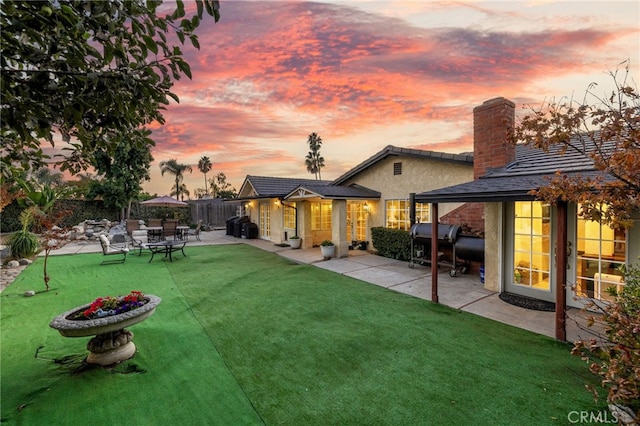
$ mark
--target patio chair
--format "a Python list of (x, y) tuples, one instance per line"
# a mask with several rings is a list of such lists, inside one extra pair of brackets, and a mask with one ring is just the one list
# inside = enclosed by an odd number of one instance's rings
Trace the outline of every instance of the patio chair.
[(139, 229), (139, 220), (126, 219), (126, 230), (128, 235), (131, 235), (132, 232)]
[(163, 226), (163, 235), (165, 239), (169, 236), (174, 237), (175, 239), (178, 222), (178, 221), (174, 219), (168, 219), (170, 220), (165, 220), (165, 221), (162, 226)]
[(199, 237), (202, 225), (202, 220), (199, 220), (196, 228), (195, 229), (191, 229), (188, 231), (188, 235), (195, 236), (198, 241), (201, 241)]
[(112, 245), (107, 236), (102, 233), (99, 238), (104, 256), (120, 255), (123, 257), (121, 258), (110, 260), (105, 260), (100, 264), (102, 265), (118, 263), (124, 263), (126, 259), (129, 249), (124, 246), (118, 246)]
[(132, 232), (131, 238), (132, 240), (131, 244), (134, 249), (139, 249), (139, 257), (142, 253), (142, 250), (148, 248), (147, 244), (149, 243), (149, 238), (147, 230), (138, 230)]
[(162, 227), (162, 219), (156, 218), (152, 218), (148, 219), (148, 227)]

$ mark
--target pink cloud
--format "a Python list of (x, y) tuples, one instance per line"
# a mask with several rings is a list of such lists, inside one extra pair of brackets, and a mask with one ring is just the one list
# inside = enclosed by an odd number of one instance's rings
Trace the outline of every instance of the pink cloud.
[[(157, 145), (154, 156), (158, 162), (168, 155), (181, 156), (185, 161), (196, 162), (199, 156), (210, 154), (238, 188), (246, 174), (287, 175), (306, 172), (300, 162), (306, 135), (316, 130), (329, 145), (334, 138), (344, 140), (366, 132), (375, 126), (414, 123), (424, 126), (424, 132), (413, 139), (392, 141), (399, 146), (429, 147), (432, 140), (438, 140), (437, 151), (470, 150), (471, 108), (487, 99), (502, 95), (516, 101), (537, 100), (558, 94), (533, 92), (550, 79), (578, 72), (596, 77), (625, 58), (615, 57), (620, 51), (607, 49), (633, 34), (638, 35), (638, 27), (569, 25), (568, 17), (557, 17), (566, 24), (561, 28), (542, 28), (524, 31), (452, 26), (432, 28), (419, 28), (400, 19), (365, 12), (356, 7), (310, 2), (243, 2), (222, 2), (222, 19), (217, 25), (208, 20), (199, 30), (201, 51), (184, 48), (194, 74), (193, 82), (183, 78), (174, 87), (182, 103), (170, 105), (165, 114), (167, 125), (153, 129)], [(352, 166), (362, 161), (363, 148), (355, 144), (343, 151), (344, 158), (327, 159), (330, 164)], [(487, 16), (508, 20), (524, 19), (520, 11), (501, 11), (462, 3)], [(429, 129), (443, 123), (452, 123), (466, 129), (465, 136), (430, 135)], [(383, 146), (390, 142), (381, 140), (370, 143)], [(637, 43), (627, 49), (632, 52), (639, 49)], [(565, 94), (584, 87), (570, 87)], [(335, 170), (335, 177), (346, 170)], [(451, 3), (458, 9), (461, 3)]]

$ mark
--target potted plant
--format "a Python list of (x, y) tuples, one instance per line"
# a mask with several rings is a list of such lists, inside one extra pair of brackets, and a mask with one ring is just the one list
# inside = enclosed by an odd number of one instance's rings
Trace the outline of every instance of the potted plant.
[(301, 246), (301, 242), (302, 242), (301, 238), (297, 235), (294, 235), (289, 238), (289, 243), (292, 249), (299, 249)]
[(335, 256), (335, 247), (334, 243), (330, 240), (325, 240), (321, 242), (320, 246), (323, 257), (327, 260)]

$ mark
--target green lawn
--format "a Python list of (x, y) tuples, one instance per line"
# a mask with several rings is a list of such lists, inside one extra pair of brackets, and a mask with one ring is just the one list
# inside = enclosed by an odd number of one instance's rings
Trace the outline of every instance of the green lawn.
[[(101, 254), (51, 257), (50, 261), (51, 291), (28, 298), (21, 295), (26, 290), (43, 289), (41, 259), (25, 270), (1, 296), (1, 414), (3, 424), (42, 425), (118, 424), (153, 425), (440, 425), (524, 425), (567, 424), (570, 411), (602, 411), (605, 402), (595, 404), (583, 385), (594, 382), (584, 363), (569, 354), (570, 347), (555, 340), (490, 320), (394, 292), (308, 265), (298, 265), (274, 254), (241, 244), (228, 246), (188, 247), (186, 259), (178, 253), (173, 264), (159, 259), (148, 265), (149, 256), (129, 256), (125, 264), (100, 266)], [(47, 325), (56, 315), (101, 296), (123, 294), (135, 289), (163, 298), (154, 316), (132, 327), (138, 351), (135, 357), (112, 369), (82, 368), (87, 338), (64, 338)]]

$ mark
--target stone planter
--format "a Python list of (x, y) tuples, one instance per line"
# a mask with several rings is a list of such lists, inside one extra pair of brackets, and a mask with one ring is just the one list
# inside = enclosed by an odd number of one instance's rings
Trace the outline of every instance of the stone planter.
[(292, 238), (288, 240), (289, 244), (290, 245), (292, 249), (299, 249), (301, 246), (302, 239), (300, 238)]
[(87, 363), (105, 366), (121, 362), (134, 356), (136, 348), (132, 341), (133, 333), (124, 329), (146, 319), (154, 313), (161, 300), (158, 296), (146, 295), (143, 297), (148, 300), (146, 304), (136, 309), (115, 315), (88, 320), (76, 320), (72, 319), (77, 313), (88, 308), (90, 304), (75, 308), (59, 315), (51, 321), (50, 327), (57, 329), (62, 336), (69, 337), (76, 337), (95, 336), (88, 342), (87, 347), (90, 353), (87, 358)]
[(320, 245), (322, 255), (326, 260), (330, 259), (335, 256), (335, 245), (325, 246)]

